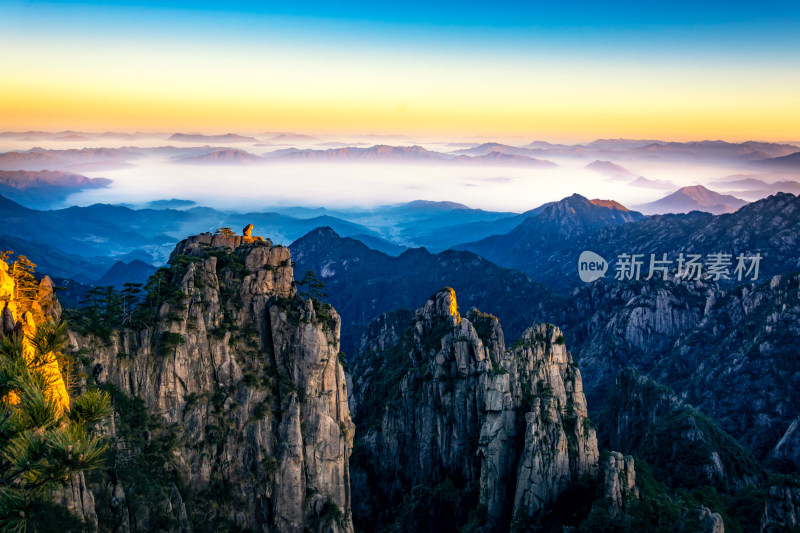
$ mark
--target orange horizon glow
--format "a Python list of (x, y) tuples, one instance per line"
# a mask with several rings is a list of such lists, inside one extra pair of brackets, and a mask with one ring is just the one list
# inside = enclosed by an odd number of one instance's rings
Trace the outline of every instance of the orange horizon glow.
[[(86, 28), (86, 16), (75, 13), (74, 28), (55, 19), (36, 20), (37, 12), (22, 9), (18, 26), (0, 24), (0, 45), (9, 52), (0, 57), (0, 130), (58, 130), (239, 132), (289, 131), (314, 134), (391, 134), (452, 137), (524, 137), (550, 139), (641, 138), (681, 141), (710, 139), (800, 142), (800, 71), (792, 54), (776, 55), (768, 49), (749, 57), (729, 43), (726, 50), (712, 36), (697, 35), (704, 40), (696, 50), (685, 47), (686, 35), (655, 44), (636, 41), (608, 44), (609, 35), (558, 35), (538, 40), (498, 30), (489, 37), (469, 28), (454, 42), (446, 35), (428, 38), (428, 43), (405, 42), (405, 29), (377, 27), (398, 35), (388, 45), (377, 38), (373, 27), (357, 27), (363, 33), (356, 39), (329, 28), (326, 32), (292, 27), (268, 19), (226, 18), (174, 14), (161, 34), (141, 35), (126, 11)], [(152, 17), (150, 11), (135, 16)]]
[(776, 142), (800, 140), (800, 114), (784, 108), (746, 110), (735, 113), (722, 109), (700, 111), (692, 107), (682, 111), (678, 105), (661, 110), (645, 108), (574, 109), (567, 106), (546, 108), (531, 106), (515, 109), (499, 106), (476, 109), (451, 103), (387, 101), (366, 103), (343, 100), (336, 102), (285, 102), (231, 101), (196, 98), (174, 98), (132, 94), (90, 93), (68, 94), (58, 88), (15, 91), (0, 87), (0, 129), (11, 131), (45, 130), (121, 131), (229, 133), (258, 133), (268, 131), (288, 131), (321, 135), (367, 133), (463, 137), (476, 136), (529, 136), (547, 138), (648, 138), (677, 141), (720, 139), (731, 141), (759, 140)]

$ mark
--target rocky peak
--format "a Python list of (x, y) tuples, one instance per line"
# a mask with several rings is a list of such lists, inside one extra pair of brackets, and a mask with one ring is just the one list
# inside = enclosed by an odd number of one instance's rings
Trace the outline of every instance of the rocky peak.
[(431, 323), (438, 319), (443, 318), (447, 320), (452, 320), (454, 326), (461, 322), (461, 317), (459, 313), (455, 291), (451, 288), (447, 287), (434, 294), (423, 306), (416, 311), (415, 316), (415, 320)]
[(268, 239), (265, 241), (262, 237), (249, 235), (252, 230), (252, 224), (246, 226), (244, 231), (247, 235), (240, 236), (232, 234), (201, 234), (189, 237), (178, 243), (170, 258), (170, 263), (176, 255), (193, 255), (193, 252), (206, 248), (235, 250), (240, 247), (263, 245), (272, 248), (272, 241)]
[[(339, 352), (339, 316), (329, 304), (300, 297), (294, 286), (290, 250), (258, 237), (227, 235), (197, 235), (178, 243), (168, 266), (155, 274), (148, 285), (149, 293), (133, 320), (104, 339), (91, 335), (74, 335), (75, 347), (86, 348), (95, 356), (87, 371), (91, 379), (119, 395), (118, 408), (141, 401), (152, 422), (146, 427), (147, 441), (132, 425), (131, 413), (118, 410), (112, 434), (118, 450), (110, 470), (116, 473), (95, 491), (97, 506), (112, 521), (132, 530), (153, 530), (165, 515), (184, 531), (232, 528), (253, 530), (351, 532), (349, 458), (355, 429), (350, 418), (346, 380)], [(151, 463), (160, 464), (145, 498), (132, 465), (146, 471)], [(175, 443), (162, 455), (153, 456), (154, 447), (146, 443), (165, 440)]]
[[(579, 372), (565, 346), (564, 336), (552, 325), (537, 325), (525, 331), (522, 340), (507, 350), (498, 318), (473, 309), (460, 316), (454, 291), (448, 288), (439, 291), (414, 313), (403, 334), (397, 337), (402, 328), (387, 315), (367, 330), (376, 340), (362, 339), (362, 349), (353, 362), (354, 395), (359, 406), (357, 445), (362, 452), (352, 463), (354, 499), (366, 502), (353, 510), (357, 527), (367, 530), (392, 524), (399, 529), (410, 527), (402, 511), (412, 506), (416, 515), (430, 514), (433, 521), (426, 527), (454, 527), (482, 508), (487, 514), (485, 521), (489, 530), (507, 530), (512, 519), (537, 521), (545, 510), (573, 481), (597, 472), (598, 453), (594, 429), (588, 420)], [(404, 496), (419, 483), (441, 491), (445, 485), (457, 495), (434, 512), (428, 504)], [(378, 509), (367, 500), (390, 502), (389, 508), (401, 510), (378, 517)]]

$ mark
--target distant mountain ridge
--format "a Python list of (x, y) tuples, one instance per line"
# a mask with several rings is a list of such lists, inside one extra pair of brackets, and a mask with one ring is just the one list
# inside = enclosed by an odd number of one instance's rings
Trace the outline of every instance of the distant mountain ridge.
[(331, 303), (337, 307), (343, 322), (343, 349), (353, 349), (364, 326), (378, 314), (398, 308), (411, 308), (441, 286), (451, 286), (459, 291), (461, 304), (467, 308), (475, 306), (508, 320), (506, 327), (511, 334), (519, 334), (527, 327), (512, 310), (527, 308), (531, 302), (546, 302), (552, 295), (547, 288), (531, 281), (529, 277), (521, 272), (500, 267), (472, 253), (461, 251), (446, 251), (435, 255), (422, 248), (410, 249), (395, 257), (373, 250), (357, 240), (340, 236), (329, 228), (318, 228), (289, 245), (299, 280), (308, 269), (316, 272), (325, 284)]
[(616, 202), (596, 200), (591, 201), (577, 193), (560, 201), (544, 205), (533, 212), (519, 225), (508, 233), (489, 237), (479, 241), (455, 246), (454, 249), (471, 251), (499, 264), (512, 268), (520, 268), (531, 273), (532, 266), (538, 263), (542, 256), (565, 240), (596, 231), (608, 225), (617, 225), (641, 220), (645, 218), (641, 213), (629, 210)]
[(650, 203), (637, 206), (643, 213), (650, 214), (683, 213), (698, 210), (715, 214), (732, 213), (749, 202), (730, 195), (720, 194), (701, 185), (684, 187), (661, 199)]
[(795, 152), (778, 157), (774, 157), (757, 161), (752, 165), (768, 168), (784, 169), (794, 171), (800, 170), (800, 151)]
[(639, 175), (621, 166), (610, 161), (595, 160), (591, 163), (587, 164), (585, 168), (591, 170), (615, 180), (633, 180), (640, 177)]
[(230, 133), (219, 135), (188, 134), (180, 133), (175, 133), (168, 138), (167, 140), (185, 142), (206, 142), (223, 143), (227, 142), (240, 143), (249, 143), (258, 142), (258, 139), (251, 137)]
[(233, 149), (219, 149), (203, 154), (184, 157), (177, 159), (178, 162), (183, 163), (210, 164), (251, 164), (264, 162), (264, 159), (260, 157), (243, 150)]
[(150, 276), (156, 272), (157, 268), (137, 259), (127, 263), (120, 261), (116, 262), (106, 273), (93, 283), (98, 286), (113, 286), (118, 289), (122, 289), (126, 283), (138, 283), (144, 285)]
[(383, 160), (406, 161), (425, 161), (433, 163), (494, 164), (504, 164), (533, 166), (543, 168), (553, 168), (557, 166), (555, 163), (519, 154), (504, 153), (500, 151), (492, 151), (471, 156), (463, 155), (456, 155), (433, 151), (418, 145), (408, 146), (375, 145), (367, 148), (349, 146), (342, 148), (334, 148), (321, 150), (313, 149), (300, 150), (295, 148), (280, 150), (266, 154), (265, 158), (273, 160), (332, 161), (370, 161)]
[(57, 171), (26, 171), (22, 170), (10, 171), (0, 171), (0, 194), (15, 201), (30, 205), (43, 206), (66, 199), (68, 195), (87, 189), (108, 187), (113, 181), (105, 178), (90, 178), (79, 174)]
[[(62, 254), (79, 256), (85, 261), (100, 257), (105, 261), (136, 251), (145, 250), (156, 264), (162, 263), (178, 239), (176, 234), (191, 228), (195, 232), (213, 231), (221, 227), (231, 227), (237, 230), (252, 222), (263, 233), (287, 242), (300, 237), (315, 228), (329, 226), (346, 235), (366, 235), (378, 239), (379, 235), (367, 227), (326, 215), (303, 219), (272, 213), (230, 213), (202, 207), (183, 209), (134, 209), (103, 204), (46, 211), (29, 209), (0, 195), (0, 236), (17, 237), (20, 228), (36, 228), (36, 237), (31, 241), (38, 241), (45, 247), (31, 253), (30, 258), (36, 263), (46, 262), (47, 249), (56, 249)], [(98, 273), (94, 268), (84, 271), (85, 277), (79, 277), (75, 268), (44, 272), (59, 277), (78, 276), (81, 281), (90, 281), (100, 276), (111, 265), (107, 265)], [(67, 265), (77, 266), (74, 261), (64, 261)]]

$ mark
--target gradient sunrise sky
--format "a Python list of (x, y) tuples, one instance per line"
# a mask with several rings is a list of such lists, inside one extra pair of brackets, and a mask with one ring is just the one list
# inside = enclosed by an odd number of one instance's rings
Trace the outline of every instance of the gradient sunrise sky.
[(800, 141), (800, 1), (614, 2), (589, 1), (472, 3), (468, 2), (316, 2), (288, 3), (179, 1), (61, 2), (2, 0), (0, 4), (0, 130), (54, 129), (235, 132), (294, 131), (309, 133), (368, 133), (464, 136), (511, 136), (579, 140), (604, 137)]

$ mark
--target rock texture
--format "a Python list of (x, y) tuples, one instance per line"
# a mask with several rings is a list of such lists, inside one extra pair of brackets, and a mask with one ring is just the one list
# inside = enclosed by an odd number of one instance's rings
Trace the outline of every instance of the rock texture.
[(723, 519), (719, 513), (715, 513), (703, 505), (685, 512), (674, 529), (675, 533), (724, 533), (725, 531)]
[[(357, 506), (354, 511), (358, 528), (368, 530), (394, 523), (394, 527), (451, 530), (469, 517), (479, 517), (489, 530), (506, 530), (512, 520), (534, 523), (572, 482), (597, 473), (598, 452), (594, 428), (588, 421), (580, 374), (564, 344), (562, 332), (552, 325), (538, 325), (528, 329), (519, 342), (507, 350), (497, 318), (472, 310), (462, 317), (457, 310), (455, 291), (446, 288), (432, 296), (403, 328), (396, 316), (382, 316), (371, 329), (375, 336), (365, 339), (352, 367), (358, 412), (358, 456), (353, 459), (355, 499), (371, 497), (380, 504)], [(432, 520), (421, 525), (409, 523), (409, 516), (430, 516)], [(434, 487), (429, 495), (424, 488)]]
[(680, 401), (669, 388), (660, 385), (631, 369), (627, 369), (618, 375), (599, 421), (604, 439), (611, 448), (647, 459), (658, 479), (673, 487), (701, 487), (709, 484), (725, 492), (734, 492), (751, 484), (757, 484), (764, 479), (763, 470), (751, 454), (707, 416)]
[(633, 503), (639, 498), (639, 491), (636, 485), (636, 475), (634, 458), (630, 454), (626, 456), (618, 452), (610, 452), (604, 462), (600, 463), (603, 483), (603, 498), (606, 502), (610, 502), (610, 516), (615, 519), (631, 508)]
[(673, 389), (679, 397), (715, 419), (724, 430), (755, 452), (756, 458), (765, 459), (789, 430), (790, 425), (800, 414), (800, 366), (796, 355), (800, 349), (800, 273), (769, 278), (759, 283), (727, 288), (708, 282), (670, 280), (653, 283), (626, 284), (596, 283), (573, 294), (576, 310), (566, 330), (575, 339), (574, 348), (584, 373), (590, 406), (600, 406), (617, 373), (629, 365)]
[(800, 469), (800, 416), (798, 416), (790, 425), (773, 450), (770, 458), (776, 460), (780, 463), (784, 463), (790, 469)]
[(769, 488), (767, 499), (765, 504), (765, 508), (761, 531), (767, 533), (775, 533), (785, 531), (794, 531), (800, 527), (800, 485), (795, 481), (794, 483), (774, 485)]
[[(180, 242), (171, 256), (171, 267), (162, 272), (164, 283), (150, 287), (151, 324), (138, 323), (113, 333), (108, 343), (94, 336), (74, 335), (74, 343), (92, 354), (89, 377), (115, 393), (117, 414), (109, 430), (116, 447), (113, 467), (100, 486), (94, 486), (102, 527), (115, 531), (153, 530), (210, 531), (233, 528), (254, 531), (351, 531), (349, 466), (354, 430), (349, 414), (345, 376), (338, 356), (340, 319), (331, 306), (301, 299), (295, 292), (289, 249), (255, 237), (199, 235)], [(141, 480), (128, 468), (126, 477), (112, 473), (151, 456), (163, 462), (163, 480)], [(141, 429), (132, 429), (136, 416), (152, 417), (152, 422)], [(144, 411), (137, 411), (133, 397), (141, 400)]]
[[(34, 285), (23, 298), (12, 272), (13, 267), (0, 259), (0, 340), (13, 334), (22, 336), (23, 352), (28, 364), (33, 360), (35, 351), (30, 339), (36, 332), (37, 326), (47, 319), (59, 319), (61, 312), (61, 308), (54, 293), (53, 284), (49, 277), (45, 276), (39, 281), (38, 288)], [(58, 360), (51, 354), (46, 354), (42, 366), (51, 382), (48, 392), (63, 409), (69, 409), (69, 397)]]

